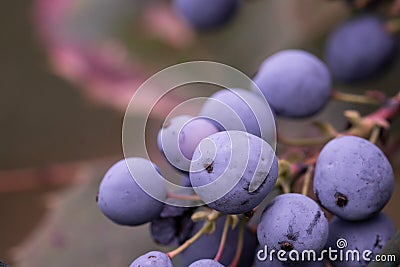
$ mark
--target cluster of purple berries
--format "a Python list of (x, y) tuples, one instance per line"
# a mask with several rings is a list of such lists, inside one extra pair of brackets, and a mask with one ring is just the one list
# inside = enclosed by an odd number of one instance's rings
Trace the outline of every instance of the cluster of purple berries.
[[(344, 136), (335, 138), (325, 145), (318, 157), (314, 174), (314, 190), (316, 201), (307, 196), (295, 193), (281, 194), (270, 201), (262, 213), (256, 231), (247, 225), (241, 239), (238, 228), (229, 229), (226, 235), (224, 221), (237, 214), (241, 221), (254, 212), (276, 185), (279, 174), (277, 157), (274, 149), (275, 127), (274, 116), (290, 118), (306, 118), (314, 115), (324, 108), (331, 96), (332, 78), (345, 82), (359, 81), (376, 74), (395, 52), (395, 41), (384, 29), (381, 19), (373, 15), (364, 15), (351, 20), (338, 28), (328, 39), (326, 51), (327, 65), (315, 56), (303, 50), (286, 50), (276, 53), (265, 60), (254, 78), (255, 90), (231, 88), (218, 91), (209, 97), (196, 117), (183, 115), (172, 118), (160, 129), (157, 139), (158, 148), (170, 164), (183, 174), (182, 186), (193, 189), (190, 196), (198, 196), (202, 207), (172, 205), (167, 200), (172, 197), (167, 191), (166, 180), (155, 164), (144, 158), (129, 158), (119, 161), (108, 170), (100, 185), (98, 195), (98, 206), (105, 216), (119, 225), (136, 226), (150, 222), (153, 239), (157, 244), (180, 246), (193, 237), (201, 230), (205, 219), (198, 221), (191, 220), (198, 211), (215, 210), (220, 216), (215, 218), (213, 231), (200, 237), (180, 253), (181, 261), (184, 266), (227, 266), (234, 261), (237, 254), (237, 242), (243, 242), (239, 256), (234, 266), (324, 266), (328, 260), (334, 266), (365, 266), (369, 263), (362, 259), (350, 261), (335, 260), (325, 257), (318, 261), (295, 258), (284, 261), (269, 253), (262, 261), (258, 256), (264, 248), (285, 254), (310, 250), (319, 254), (328, 247), (345, 250), (371, 250), (371, 260), (394, 234), (395, 228), (389, 218), (380, 212), (390, 199), (394, 186), (394, 174), (388, 159), (376, 145), (360, 137)], [(172, 4), (195, 29), (205, 30), (219, 27), (228, 21), (237, 9), (239, 0), (175, 0)], [(131, 262), (131, 267), (148, 266), (168, 267), (172, 265), (170, 254), (153, 250)], [(222, 254), (218, 256), (220, 241), (223, 236), (227, 236)], [(338, 247), (338, 239), (347, 239), (348, 247)], [(335, 216), (329, 224), (324, 209)]]

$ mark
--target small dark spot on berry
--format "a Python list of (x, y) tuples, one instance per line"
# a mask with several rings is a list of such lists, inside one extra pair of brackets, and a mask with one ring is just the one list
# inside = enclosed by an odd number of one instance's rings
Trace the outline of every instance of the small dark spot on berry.
[(241, 205), (245, 205), (245, 204), (249, 203), (249, 200), (246, 200), (242, 202)]
[(289, 240), (296, 241), (298, 239), (298, 235), (296, 235), (292, 233), (291, 234), (287, 234), (286, 236)]
[(336, 205), (340, 207), (345, 207), (347, 205), (348, 201), (348, 200), (347, 196), (346, 196), (341, 193), (337, 192), (336, 194), (335, 192)]
[(294, 245), (287, 241), (283, 241), (278, 243), (279, 244), (281, 249), (287, 252), (291, 251), (292, 249), (293, 251)]
[(383, 245), (382, 247), (380, 236), (378, 235), (377, 234), (376, 239), (374, 245), (374, 247), (376, 247), (380, 249), (382, 249)]
[(314, 228), (317, 224), (321, 216), (321, 212), (319, 211), (318, 210), (314, 217), (313, 221), (311, 222), (306, 230), (307, 234), (311, 235)]
[(155, 256), (151, 255), (147, 257), (149, 258), (147, 259), (158, 258)]
[(212, 162), (208, 164), (204, 164), (204, 167), (208, 173), (212, 173), (213, 169), (213, 162)]

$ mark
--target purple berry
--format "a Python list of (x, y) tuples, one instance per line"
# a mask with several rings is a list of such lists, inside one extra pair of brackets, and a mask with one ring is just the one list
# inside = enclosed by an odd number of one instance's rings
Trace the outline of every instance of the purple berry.
[[(396, 231), (394, 226), (388, 217), (382, 213), (381, 213), (367, 220), (354, 222), (343, 220), (337, 217), (333, 218), (329, 225), (329, 238), (327, 243), (327, 247), (343, 251), (343, 255), (349, 255), (348, 261), (344, 256), (341, 261), (339, 258), (332, 262), (333, 266), (338, 267), (358, 267), (367, 266), (369, 262), (368, 259), (374, 259), (375, 257), (390, 239), (392, 238)], [(356, 250), (359, 251), (359, 259), (355, 253), (354, 257), (347, 253), (352, 250)], [(367, 253), (370, 255), (364, 255), (369, 258), (363, 259), (363, 253)], [(368, 249), (371, 253), (366, 252)]]
[(171, 217), (169, 218), (158, 218), (152, 221), (150, 229), (153, 240), (155, 242), (158, 244), (166, 245), (170, 245), (174, 240), (175, 242), (176, 232), (176, 223), (175, 218)]
[(158, 199), (166, 199), (166, 188), (162, 178), (154, 164), (147, 160), (142, 158), (127, 158), (116, 163), (108, 170), (100, 184), (98, 195), (98, 205), (100, 209), (109, 219), (118, 224), (134, 226), (146, 223), (158, 217), (163, 209), (164, 204), (146, 193), (138, 184), (136, 179), (146, 179), (147, 186), (154, 188)]
[(182, 115), (173, 118), (166, 122), (163, 126), (159, 131), (157, 138), (157, 144), (160, 151), (171, 165), (179, 170), (185, 171), (189, 170), (190, 163), (190, 159), (186, 158), (183, 154), (180, 148), (180, 133), (185, 124), (192, 120), (194, 117), (187, 115)]
[(163, 127), (160, 130), (157, 137), (157, 143), (160, 150), (170, 164), (179, 170), (186, 172), (189, 171), (190, 161), (196, 148), (200, 141), (206, 137), (219, 131), (215, 125), (209, 120), (205, 118), (188, 116), (189, 115), (182, 115), (173, 118), (165, 123)]
[(301, 50), (285, 50), (272, 55), (263, 62), (254, 80), (277, 115), (294, 118), (300, 118), (312, 116), (323, 108), (329, 100), (331, 92), (331, 78), (328, 69), (324, 63), (312, 54)]
[(331, 70), (334, 77), (340, 81), (345, 82), (354, 82), (364, 80), (374, 76), (382, 70), (385, 66), (393, 57), (395, 53), (397, 44), (395, 38), (386, 30), (384, 21), (378, 16), (370, 14), (365, 14), (351, 19), (339, 26), (328, 38), (325, 50), (325, 55), (328, 65)]
[(264, 98), (250, 91), (242, 89), (224, 89), (212, 94), (204, 104), (200, 112), (200, 115), (211, 119), (221, 131), (237, 130), (247, 132), (262, 138), (271, 144), (274, 140), (275, 134), (275, 123), (274, 116), (272, 112)]
[[(187, 240), (194, 223), (191, 219), (191, 215), (193, 214), (193, 209), (187, 208), (182, 208), (169, 205), (165, 203), (164, 211), (160, 214), (164, 215), (152, 221), (150, 227), (152, 239), (157, 243), (163, 245), (180, 244)], [(164, 212), (167, 207), (171, 212), (168, 213)]]
[(218, 262), (214, 260), (208, 259), (201, 259), (189, 265), (189, 267), (224, 267), (224, 265), (223, 265)]
[[(239, 131), (224, 131), (215, 134), (203, 139), (195, 151), (191, 166), (190, 179), (195, 191), (208, 206), (214, 209), (227, 214), (236, 214), (248, 212), (261, 203), (261, 202), (274, 187), (278, 173), (278, 166), (274, 151), (265, 141), (258, 137), (248, 133)], [(257, 181), (257, 186), (251, 190), (253, 181)]]
[(267, 246), (269, 251), (273, 249), (276, 251), (283, 250), (289, 253), (293, 250), (300, 252), (307, 250), (315, 250), (317, 253), (323, 249), (328, 237), (328, 222), (323, 211), (313, 200), (304, 195), (293, 193), (276, 196), (266, 208), (263, 213), (257, 231), (258, 239), (262, 247)]
[(194, 152), (197, 146), (201, 140), (219, 131), (217, 128), (209, 119), (199, 117), (191, 120), (184, 125), (182, 129), (179, 133), (179, 146), (183, 156), (190, 160), (191, 160)]
[(135, 260), (130, 264), (130, 267), (143, 267), (147, 266), (158, 267), (173, 267), (172, 263), (169, 257), (165, 253), (157, 251), (153, 251), (141, 256)]
[(178, 13), (194, 28), (198, 30), (211, 30), (219, 28), (227, 23), (233, 16), (236, 12), (239, 5), (239, 0), (217, 0), (219, 1), (211, 0), (174, 0), (173, 4)]
[(379, 148), (370, 142), (362, 138), (353, 136), (343, 136), (332, 140), (324, 146), (317, 160), (314, 178), (314, 191), (322, 206), (332, 213), (343, 219), (350, 220), (362, 220), (372, 216), (380, 211), (390, 199), (394, 186), (394, 176), (392, 168), (388, 160)]

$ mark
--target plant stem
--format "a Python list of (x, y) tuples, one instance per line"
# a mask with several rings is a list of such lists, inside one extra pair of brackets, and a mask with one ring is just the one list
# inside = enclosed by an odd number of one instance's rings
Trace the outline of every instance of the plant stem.
[(238, 241), (236, 250), (234, 258), (228, 267), (235, 267), (238, 265), (243, 248), (244, 238), (244, 232), (247, 220), (245, 218), (241, 218), (240, 224)]
[(304, 177), (304, 181), (302, 189), (302, 194), (306, 196), (307, 196), (309, 187), (314, 170), (313, 164), (312, 166), (311, 164), (308, 168), (306, 173)]
[(290, 146), (298, 146), (296, 147), (305, 146), (309, 146), (320, 145), (324, 144), (329, 141), (332, 137), (323, 136), (321, 137), (317, 137), (303, 138), (293, 139), (285, 138), (281, 136), (278, 136), (278, 142)]
[(385, 105), (376, 111), (365, 117), (365, 118), (372, 119), (381, 119), (390, 120), (392, 119), (400, 113), (400, 91), (398, 94), (387, 101)]
[(381, 127), (377, 126), (375, 126), (372, 131), (370, 136), (369, 141), (375, 144), (376, 144), (379, 138), (381, 131)]
[(167, 254), (171, 259), (183, 251), (200, 238), (209, 228), (213, 222), (211, 221), (205, 221), (202, 227), (194, 236), (189, 239), (176, 249), (169, 252)]
[(184, 200), (201, 201), (202, 201), (200, 197), (197, 195), (185, 195), (177, 194), (170, 192), (167, 193), (167, 198), (171, 198), (175, 199)]
[(376, 261), (369, 264), (368, 267), (380, 267), (382, 266), (395, 267), (399, 266), (400, 262), (400, 231), (398, 231), (394, 237), (390, 240), (389, 241), (380, 252), (379, 255), (386, 255), (384, 256), (394, 255), (395, 257), (395, 261), (391, 262), (384, 262), (386, 263)]
[[(363, 117), (359, 117), (353, 118), (356, 123), (349, 130), (336, 134), (337, 136), (348, 135), (353, 135), (362, 137), (367, 138), (369, 133), (371, 133), (372, 129), (376, 126), (387, 128), (390, 126), (389, 122), (397, 116), (400, 112), (400, 91), (397, 95), (387, 100), (384, 105), (375, 111), (368, 115)], [(289, 139), (283, 137), (278, 134), (278, 141), (284, 144), (291, 146), (305, 146), (320, 145), (324, 144), (336, 136), (334, 136), (324, 136), (311, 138)]]
[(378, 105), (382, 104), (381, 101), (372, 97), (364, 95), (359, 95), (341, 92), (337, 91), (333, 91), (331, 95), (331, 96), (333, 99), (345, 102), (356, 103), (361, 104)]
[(226, 217), (224, 226), (222, 234), (218, 251), (214, 259), (216, 261), (220, 261), (220, 259), (222, 255), (225, 245), (227, 236), (230, 223), (229, 217)]
[(221, 216), (221, 213), (215, 210), (213, 210), (208, 216), (201, 229), (193, 236), (176, 249), (169, 252), (167, 254), (171, 259), (183, 251), (196, 241), (205, 233), (210, 231), (210, 229), (213, 229), (214, 224), (217, 219)]

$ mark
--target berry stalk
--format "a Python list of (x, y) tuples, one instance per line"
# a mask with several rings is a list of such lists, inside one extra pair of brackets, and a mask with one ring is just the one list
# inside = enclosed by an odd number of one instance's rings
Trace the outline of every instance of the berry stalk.
[(245, 218), (241, 218), (240, 223), (239, 234), (237, 246), (236, 251), (234, 258), (228, 267), (235, 267), (238, 265), (241, 255), (243, 249), (244, 237), (244, 232), (247, 220)]
[(171, 198), (175, 199), (184, 200), (201, 201), (202, 201), (200, 197), (197, 195), (185, 195), (177, 194), (170, 192), (167, 193), (167, 198)]
[(306, 173), (304, 177), (304, 181), (302, 189), (302, 194), (306, 196), (307, 196), (308, 192), (308, 191), (313, 174), (314, 170), (314, 166), (312, 165), (311, 164), (308, 168)]
[(196, 234), (185, 242), (180, 246), (174, 250), (171, 251), (167, 253), (168, 257), (172, 259), (173, 258), (179, 254), (200, 238), (204, 233), (211, 232), (214, 227), (215, 222), (220, 215), (220, 213), (216, 211), (212, 211), (207, 218), (202, 227)]
[(225, 245), (227, 236), (230, 223), (229, 217), (226, 217), (223, 230), (219, 247), (218, 251), (214, 259), (216, 261), (220, 261), (220, 259), (224, 250)]
[(345, 115), (352, 125), (353, 126), (349, 129), (340, 133), (333, 134), (329, 134), (320, 137), (306, 138), (292, 139), (286, 138), (280, 135), (278, 137), (278, 141), (284, 144), (291, 146), (307, 146), (320, 145), (324, 144), (334, 138), (339, 136), (346, 135), (352, 135), (357, 136), (364, 137), (368, 138), (374, 129), (375, 127), (384, 128), (390, 128), (390, 121), (394, 119), (400, 112), (400, 92), (397, 95), (391, 98), (380, 108), (366, 116), (362, 117), (358, 112), (354, 111), (346, 111)]
[(346, 93), (335, 90), (334, 92), (333, 90), (331, 95), (332, 99), (341, 101), (346, 102), (361, 104), (376, 105), (381, 105), (382, 101), (376, 98), (372, 97), (368, 95), (361, 95)]

